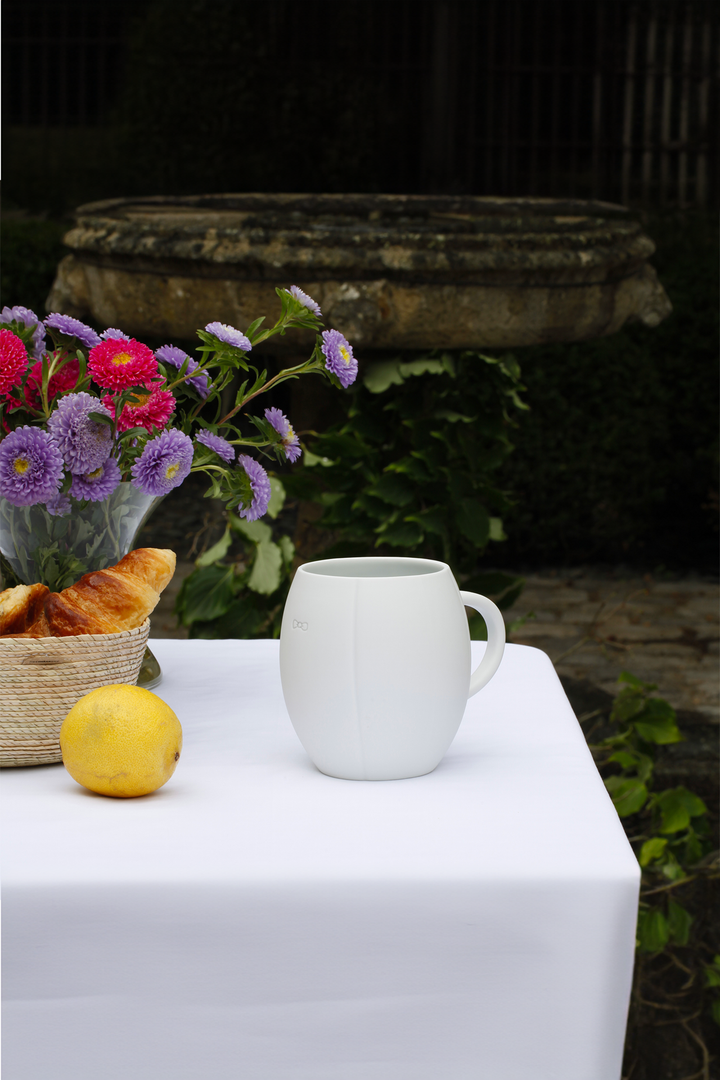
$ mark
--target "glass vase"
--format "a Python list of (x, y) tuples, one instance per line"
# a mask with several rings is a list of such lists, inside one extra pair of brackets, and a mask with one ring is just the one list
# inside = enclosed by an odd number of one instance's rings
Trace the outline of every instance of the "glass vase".
[[(4, 564), (5, 576), (23, 584), (43, 583), (56, 593), (73, 584), (87, 573), (114, 565), (134, 547), (136, 535), (161, 499), (144, 494), (130, 482), (122, 482), (108, 499), (102, 502), (77, 501), (72, 498), (70, 510), (62, 516), (50, 514), (43, 503), (19, 508), (0, 497), (0, 551)], [(161, 678), (159, 663), (147, 648), (137, 684), (149, 688), (158, 684)], [(6, 580), (6, 587), (14, 582)]]

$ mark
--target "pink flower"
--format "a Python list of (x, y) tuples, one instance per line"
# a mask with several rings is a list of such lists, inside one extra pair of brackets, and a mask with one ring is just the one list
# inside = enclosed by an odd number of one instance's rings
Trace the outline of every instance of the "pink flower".
[[(135, 394), (138, 399), (138, 404), (126, 404), (117, 420), (117, 429), (121, 432), (134, 427), (143, 427), (150, 432), (156, 429), (165, 427), (176, 406), (175, 398), (171, 392), (159, 389), (157, 384), (145, 383), (146, 394)], [(115, 415), (115, 399), (108, 395), (103, 400), (103, 404)]]
[(11, 388), (17, 384), (28, 363), (27, 350), (21, 339), (11, 331), (3, 328), (0, 332), (0, 394), (7, 395)]
[(158, 374), (158, 364), (153, 352), (148, 347), (134, 339), (125, 340), (112, 338), (102, 342), (89, 351), (88, 369), (93, 379), (99, 386), (113, 390), (120, 390), (139, 385), (146, 384)]

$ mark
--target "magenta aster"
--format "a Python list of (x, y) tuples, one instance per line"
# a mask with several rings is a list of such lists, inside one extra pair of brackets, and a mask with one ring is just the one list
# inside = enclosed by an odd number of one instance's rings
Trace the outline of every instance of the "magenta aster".
[(299, 458), (302, 452), (299, 443), (299, 439), (292, 426), (288, 420), (278, 408), (267, 408), (265, 412), (265, 417), (281, 438), (281, 442), (288, 460), (293, 463)]
[(206, 430), (201, 430), (196, 436), (196, 441), (212, 450), (227, 463), (231, 463), (235, 458), (236, 451), (234, 447), (225, 439)]
[(21, 339), (11, 331), (3, 328), (0, 332), (0, 394), (5, 395), (9, 393), (10, 389), (18, 383), (22, 373), (26, 370), (28, 362), (27, 350)]
[(97, 502), (104, 501), (114, 492), (121, 480), (120, 468), (114, 458), (108, 458), (103, 464), (88, 473), (73, 475), (70, 493), (75, 499)]
[(73, 317), (57, 313), (51, 313), (44, 321), (45, 326), (67, 336), (74, 336), (84, 345), (90, 349), (99, 344), (101, 337), (90, 327)]
[(252, 347), (248, 338), (234, 327), (218, 322), (213, 322), (205, 326), (205, 331), (216, 337), (220, 342), (234, 346), (246, 352), (250, 352)]
[(249, 506), (242, 508), (238, 507), (238, 515), (249, 521), (255, 520), (265, 515), (271, 496), (271, 485), (266, 471), (257, 461), (245, 454), (238, 454), (238, 463), (245, 471), (249, 479), (252, 495), (252, 500)]
[(93, 420), (88, 416), (92, 412), (103, 414), (109, 418), (113, 415), (97, 398), (84, 392), (63, 396), (48, 420), (48, 428), (62, 454), (66, 467), (74, 474), (94, 473), (108, 458), (112, 448), (112, 434), (110, 425)]
[(192, 440), (182, 432), (175, 429), (163, 432), (148, 442), (141, 455), (132, 466), (131, 472), (134, 483), (143, 492), (157, 497), (165, 495), (174, 488), (179, 486), (190, 472), (193, 456), (193, 447)]
[(57, 494), (63, 475), (63, 459), (58, 447), (49, 433), (37, 427), (21, 426), (6, 436), (0, 443), (0, 495), (15, 506), (26, 506), (41, 502), (46, 502)]
[(155, 355), (158, 360), (180, 370), (187, 360), (188, 365), (186, 371), (186, 385), (192, 386), (203, 399), (207, 398), (210, 388), (210, 381), (208, 376), (204, 371), (195, 377), (190, 375), (199, 365), (197, 361), (190, 357), (181, 349), (171, 345), (164, 345), (156, 351)]
[(147, 383), (157, 375), (158, 370), (157, 361), (152, 351), (145, 345), (133, 339), (129, 340), (110, 338), (92, 348), (88, 360), (88, 369), (93, 379), (99, 386), (116, 391)]
[(299, 302), (314, 314), (316, 317), (320, 318), (322, 314), (320, 307), (310, 296), (298, 287), (293, 285), (289, 289), (285, 290)]
[(326, 359), (325, 364), (327, 369), (335, 375), (345, 389), (356, 380), (358, 368), (357, 361), (354, 357), (352, 347), (344, 336), (339, 331), (332, 329), (323, 332), (321, 350)]
[[(121, 432), (134, 427), (143, 427), (150, 432), (156, 429), (165, 427), (176, 406), (175, 398), (171, 392), (159, 389), (158, 385), (149, 383), (145, 385), (146, 394), (135, 393), (137, 404), (127, 403), (117, 419), (117, 429)], [(111, 396), (106, 396), (103, 400), (103, 404), (115, 415), (116, 406), (115, 401)]]

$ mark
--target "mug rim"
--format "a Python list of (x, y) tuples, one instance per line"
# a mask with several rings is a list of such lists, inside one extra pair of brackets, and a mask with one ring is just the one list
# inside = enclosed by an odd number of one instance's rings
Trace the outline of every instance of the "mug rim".
[[(403, 556), (357, 556), (332, 559), (317, 560), (303, 564), (298, 568), (298, 572), (305, 572), (313, 576), (329, 578), (341, 578), (347, 580), (383, 580), (433, 576), (449, 568), (446, 563), (436, 560)], [(334, 567), (341, 569), (343, 565), (359, 564), (368, 570), (371, 563), (402, 567), (407, 568), (405, 573), (341, 573), (334, 571), (327, 572), (327, 568)], [(411, 572), (416, 567), (416, 572)]]

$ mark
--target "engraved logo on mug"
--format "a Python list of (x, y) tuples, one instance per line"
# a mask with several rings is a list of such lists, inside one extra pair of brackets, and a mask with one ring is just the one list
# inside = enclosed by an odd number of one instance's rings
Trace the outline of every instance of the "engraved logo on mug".
[(299, 629), (303, 631), (307, 631), (308, 627), (308, 623), (305, 621), (300, 621), (293, 619), (293, 629)]

